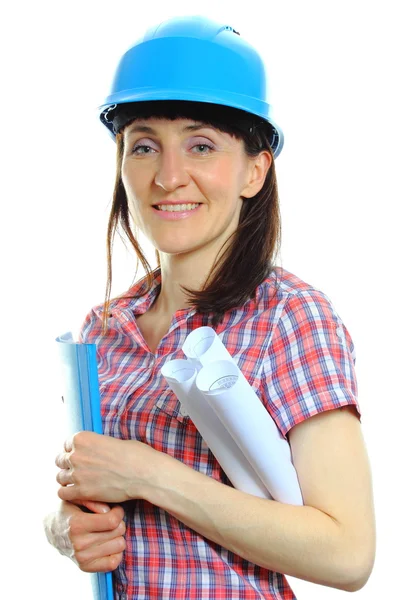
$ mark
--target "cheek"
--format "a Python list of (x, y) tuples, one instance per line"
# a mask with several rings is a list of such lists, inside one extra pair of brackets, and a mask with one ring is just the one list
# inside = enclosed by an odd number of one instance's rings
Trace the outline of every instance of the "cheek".
[(128, 201), (130, 202), (132, 195), (132, 185), (130, 179), (124, 169), (122, 169), (121, 174), (121, 179)]
[(204, 174), (204, 177), (199, 180), (204, 182), (204, 192), (207, 197), (215, 198), (216, 204), (215, 208), (222, 212), (227, 212), (237, 208), (242, 205), (242, 201), (240, 197), (243, 186), (245, 175), (243, 165), (233, 161), (223, 161), (215, 166), (215, 168)]
[(128, 210), (133, 222), (136, 226), (141, 227), (141, 221), (139, 208), (139, 204), (137, 198), (140, 197), (141, 193), (135, 183), (135, 179), (131, 173), (129, 174), (122, 168), (121, 174), (121, 178), (122, 182), (127, 198)]
[(136, 179), (137, 178), (133, 177), (133, 171), (123, 167), (121, 173), (121, 179), (125, 190), (128, 197), (134, 196)]
[(211, 176), (213, 180), (221, 185), (224, 185), (232, 180), (234, 169), (234, 163), (228, 160), (224, 160), (217, 163), (212, 171)]
[(136, 206), (140, 205), (140, 200), (146, 196), (144, 196), (147, 184), (146, 185), (144, 174), (140, 176), (136, 173), (134, 169), (126, 169), (122, 168), (121, 174), (121, 178), (123, 186), (125, 190), (129, 205)]
[(230, 161), (219, 161), (213, 165), (210, 163), (207, 168), (202, 168), (198, 173), (194, 173), (194, 179), (201, 190), (205, 195), (207, 197), (215, 198), (220, 200), (232, 197), (236, 186), (237, 167)]

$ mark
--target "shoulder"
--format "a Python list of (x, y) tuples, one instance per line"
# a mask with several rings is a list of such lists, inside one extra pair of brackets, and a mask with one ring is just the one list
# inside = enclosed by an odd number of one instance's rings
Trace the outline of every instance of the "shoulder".
[[(234, 338), (237, 347), (259, 347), (259, 354), (266, 365), (274, 361), (278, 367), (283, 360), (288, 363), (298, 355), (303, 363), (310, 356), (314, 349), (318, 355), (330, 350), (338, 355), (345, 352), (355, 360), (354, 345), (347, 329), (326, 294), (285, 269), (275, 268), (272, 272), (256, 289), (255, 298), (237, 313), (238, 319), (233, 318), (230, 327), (226, 326), (223, 334), (228, 343)], [(234, 336), (237, 327), (242, 337)]]
[(331, 301), (325, 293), (283, 268), (275, 267), (271, 273), (258, 287), (256, 291), (256, 307), (258, 313), (269, 317), (273, 324), (277, 324), (281, 321), (290, 321), (290, 326), (296, 326), (298, 322), (330, 320), (341, 324), (341, 321)]
[(281, 267), (275, 267), (270, 274), (258, 287), (256, 291), (257, 300), (262, 302), (275, 301), (279, 302), (296, 297), (315, 297), (326, 299), (329, 303), (329, 300), (323, 292), (294, 274)]

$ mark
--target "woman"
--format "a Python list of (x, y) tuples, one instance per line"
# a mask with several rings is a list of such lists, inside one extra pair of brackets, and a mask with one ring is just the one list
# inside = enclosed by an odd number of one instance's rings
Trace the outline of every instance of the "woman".
[[(295, 598), (283, 574), (348, 591), (359, 590), (369, 578), (374, 558), (375, 535), (370, 472), (360, 427), (354, 371), (354, 349), (349, 335), (326, 296), (290, 273), (273, 266), (280, 230), (274, 158), (282, 151), (283, 135), (270, 116), (263, 65), (257, 53), (232, 29), (199, 17), (169, 20), (152, 29), (121, 60), (110, 97), (101, 109), (101, 120), (116, 138), (118, 159), (114, 200), (109, 225), (109, 276), (106, 302), (90, 312), (82, 328), (82, 341), (97, 344), (105, 436), (80, 431), (65, 446), (58, 458), (61, 507), (48, 525), (48, 537), (88, 572), (113, 570), (116, 598), (127, 598)], [(190, 419), (180, 413), (180, 405), (160, 374), (165, 361), (183, 357), (182, 344), (192, 329), (212, 325), (290, 444), (305, 506), (293, 506), (253, 496), (234, 489)], [(125, 296), (110, 301), (112, 238), (118, 226), (124, 229), (148, 274), (132, 287)], [(157, 250), (159, 268), (152, 272), (134, 236), (134, 226), (142, 231)], [(58, 543), (53, 533), (64, 534), (68, 544)]]

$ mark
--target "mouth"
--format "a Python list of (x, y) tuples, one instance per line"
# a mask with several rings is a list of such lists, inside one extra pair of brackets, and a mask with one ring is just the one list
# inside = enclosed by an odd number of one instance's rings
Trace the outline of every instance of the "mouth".
[(182, 212), (194, 210), (200, 206), (200, 203), (189, 203), (185, 204), (157, 204), (152, 206), (159, 211), (168, 212)]

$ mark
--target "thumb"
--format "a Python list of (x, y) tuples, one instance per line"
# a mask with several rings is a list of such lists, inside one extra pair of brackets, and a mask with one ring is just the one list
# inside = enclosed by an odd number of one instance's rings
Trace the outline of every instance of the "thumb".
[(110, 509), (109, 505), (102, 502), (86, 500), (82, 500), (84, 501), (80, 501), (80, 505), (84, 506), (89, 510), (92, 512), (99, 514), (106, 513), (110, 511)]

